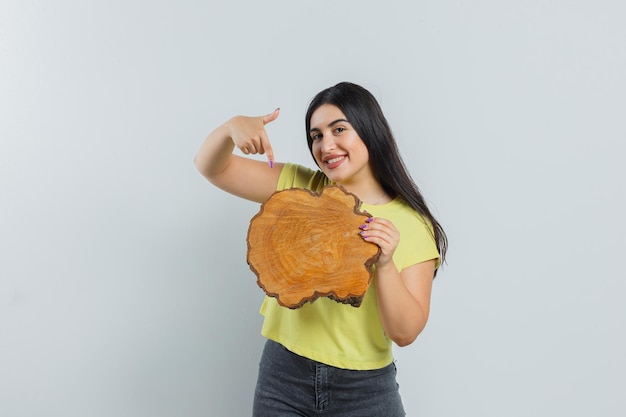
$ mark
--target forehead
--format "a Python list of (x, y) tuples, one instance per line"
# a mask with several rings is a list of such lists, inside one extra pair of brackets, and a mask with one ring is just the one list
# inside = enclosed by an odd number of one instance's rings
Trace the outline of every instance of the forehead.
[(319, 107), (315, 110), (311, 116), (310, 123), (311, 128), (321, 128), (326, 126), (335, 121), (340, 119), (347, 120), (347, 119), (343, 112), (336, 106), (331, 104), (324, 104)]

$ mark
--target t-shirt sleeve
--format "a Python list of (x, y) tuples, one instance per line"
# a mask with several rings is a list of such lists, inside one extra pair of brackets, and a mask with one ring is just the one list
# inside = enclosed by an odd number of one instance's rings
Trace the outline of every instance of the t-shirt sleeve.
[(315, 171), (309, 168), (296, 164), (288, 163), (283, 166), (280, 174), (276, 190), (280, 191), (292, 188), (304, 188), (314, 191), (318, 191), (325, 186), (329, 184), (329, 181), (321, 171)]
[(399, 270), (406, 268), (412, 265), (433, 259), (436, 259), (436, 269), (440, 264), (440, 255), (437, 249), (432, 230), (431, 225), (417, 214), (415, 218), (411, 219), (410, 226), (401, 230), (401, 247), (399, 259), (394, 259)]

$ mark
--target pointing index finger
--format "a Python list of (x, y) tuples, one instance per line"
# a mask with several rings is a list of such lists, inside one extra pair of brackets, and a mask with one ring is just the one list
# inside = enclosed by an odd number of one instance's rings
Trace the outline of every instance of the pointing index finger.
[[(267, 154), (269, 166), (273, 169), (274, 163), (274, 154), (269, 140), (265, 133), (261, 137), (261, 145)], [(278, 118), (280, 112), (280, 108), (276, 108), (272, 113), (267, 115), (263, 117), (263, 121), (264, 125), (268, 124), (268, 123), (272, 122)]]
[(274, 153), (272, 147), (268, 138), (266, 134), (262, 134), (260, 140), (261, 138), (261, 145), (264, 151), (266, 152), (270, 168), (273, 168), (274, 164)]

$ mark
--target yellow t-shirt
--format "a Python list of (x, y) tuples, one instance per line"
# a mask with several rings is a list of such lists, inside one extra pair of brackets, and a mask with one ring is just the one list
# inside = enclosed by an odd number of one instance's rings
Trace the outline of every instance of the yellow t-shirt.
[[(323, 297), (294, 310), (280, 306), (274, 297), (266, 297), (259, 312), (265, 316), (262, 331), (264, 336), (281, 344), (294, 353), (322, 363), (345, 369), (360, 370), (380, 369), (393, 361), (391, 341), (385, 334), (379, 317), (376, 293), (376, 276), (373, 280), (364, 297), (361, 306), (357, 308)], [(372, 205), (362, 204), (361, 208), (374, 216), (391, 220), (400, 232), (401, 239), (392, 259), (399, 271), (409, 266), (432, 259), (439, 259), (430, 224), (399, 197), (389, 203), (382, 205)], [(295, 164), (286, 164), (282, 169), (279, 179), (277, 190), (292, 188), (304, 188), (319, 192), (324, 187), (332, 184), (324, 174)]]

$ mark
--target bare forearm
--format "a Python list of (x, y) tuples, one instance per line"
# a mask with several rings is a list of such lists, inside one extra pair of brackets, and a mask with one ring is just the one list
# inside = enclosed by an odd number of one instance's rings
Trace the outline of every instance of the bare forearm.
[(427, 320), (427, 311), (409, 291), (394, 264), (391, 262), (377, 269), (377, 288), (380, 317), (386, 333), (398, 346), (405, 346), (412, 343), (425, 327)]

